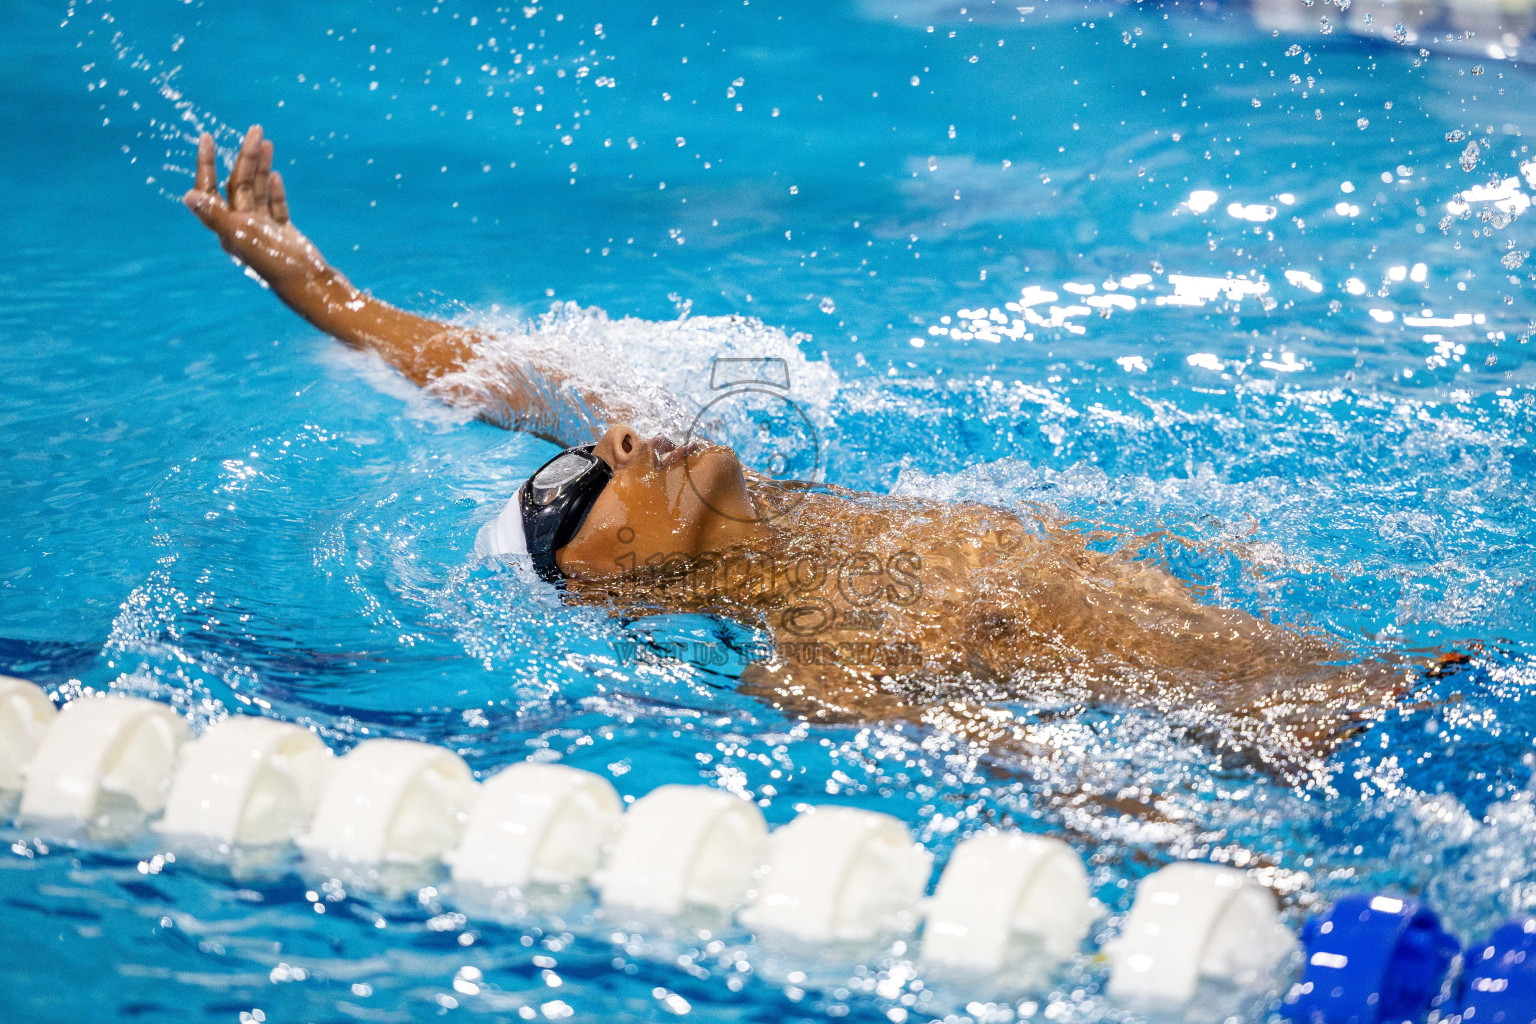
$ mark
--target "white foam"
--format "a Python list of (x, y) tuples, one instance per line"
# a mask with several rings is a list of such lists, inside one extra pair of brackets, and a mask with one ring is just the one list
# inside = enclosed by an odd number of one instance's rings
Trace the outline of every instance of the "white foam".
[[(578, 397), (586, 394), (611, 407), (628, 411), (632, 426), (643, 434), (660, 433), (679, 438), (686, 434), (695, 415), (720, 394), (711, 385), (711, 365), (716, 358), (782, 359), (789, 381), (787, 397), (802, 408), (823, 435), (833, 427), (826, 411), (840, 390), (841, 379), (825, 360), (811, 361), (801, 350), (809, 336), (789, 333), (750, 317), (684, 317), (664, 322), (633, 317), (611, 318), (601, 309), (565, 303), (530, 321), (490, 314), (465, 322), (492, 335), (470, 367), (433, 384), (429, 390), (458, 406), (471, 408), (495, 422), (523, 426), (525, 422), (508, 412), (496, 389), (506, 378), (525, 379), (549, 396), (560, 420), (589, 426), (601, 418)], [(723, 426), (745, 430), (750, 425), (744, 421)]]

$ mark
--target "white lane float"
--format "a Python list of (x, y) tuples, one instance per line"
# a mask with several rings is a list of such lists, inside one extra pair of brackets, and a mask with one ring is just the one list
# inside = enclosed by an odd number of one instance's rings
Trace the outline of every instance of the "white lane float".
[(1099, 909), (1090, 894), (1086, 871), (1078, 854), (1060, 840), (993, 830), (966, 840), (955, 849), (928, 905), (922, 943), (922, 962), (945, 969), (1000, 977), (1005, 972), (1023, 976), (1013, 979), (1034, 984), (1044, 972), (1070, 957), (1078, 949)]
[[(463, 759), (449, 750), (413, 741), (374, 738), (336, 759), (312, 732), (257, 716), (234, 716), (183, 747), (188, 728), (171, 707), (121, 695), (76, 699), (57, 712), (43, 692), (30, 684), (0, 676), (0, 788), (22, 782), (21, 818), (103, 822), (125, 802), (145, 817), (165, 812), (159, 832), (209, 838), (228, 845), (274, 843), (295, 837), (308, 854), (372, 865), (449, 862), (457, 879), (502, 888), (593, 881), (606, 908), (673, 917), (698, 908), (729, 915), (765, 935), (817, 942), (857, 941), (912, 927), (922, 903), (932, 858), (895, 817), (850, 808), (812, 807), (771, 835), (756, 805), (717, 788), (669, 784), (637, 800), (626, 813), (608, 780), (564, 766), (525, 761), (478, 786)], [(1235, 868), (1183, 862), (1143, 878), (1120, 936), (1107, 946), (1110, 995), (1143, 1006), (1186, 1008), (1208, 982), (1230, 989), (1266, 988), (1296, 942), (1279, 921), (1274, 894)], [(927, 908), (921, 960), (926, 966), (981, 971), (1011, 982), (1024, 976), (1021, 959), (1054, 965), (1078, 949), (1095, 912), (1081, 860), (1059, 840), (989, 832), (958, 846)]]
[(931, 854), (915, 841), (906, 826), (893, 816), (846, 807), (811, 807), (770, 835), (766, 870), (751, 904), (739, 914), (741, 922), (758, 931), (811, 942), (862, 941), (893, 931), (910, 931), (915, 925), (918, 906), (924, 894), (932, 862)]
[(635, 802), (623, 816), (621, 830), (604, 869), (594, 878), (605, 906), (676, 916), (691, 906), (722, 913), (734, 910), (746, 899), (755, 875), (762, 865), (767, 826), (761, 812), (749, 801), (717, 789), (680, 785), (663, 785)]
[(447, 856), (455, 880), (495, 888), (523, 888), (532, 884), (559, 886), (584, 882), (592, 876), (618, 832), (623, 807), (615, 788), (602, 776), (557, 764), (524, 762), (505, 769), (483, 783), (458, 847)]
[(306, 831), (318, 802), (321, 786), (335, 758), (330, 749), (313, 733), (294, 724), (252, 715), (234, 715), (220, 721), (183, 747), (172, 780), (164, 815), (154, 828), (166, 835), (211, 840), (225, 844), (258, 845), (284, 843)]
[(475, 799), (477, 786), (467, 765), (457, 754), (433, 745), (401, 739), (373, 739), (362, 742), (336, 761), (324, 782), (309, 832), (298, 841), (310, 855), (365, 864), (399, 863), (416, 865), (440, 858), (457, 844), (467, 814)]
[(19, 792), (24, 786), (23, 770), (33, 757), (44, 733), (57, 713), (56, 708), (43, 690), (31, 682), (6, 676), (0, 676), (0, 791)]
[(142, 813), (154, 815), (164, 807), (169, 782), (178, 749), (189, 734), (185, 722), (167, 705), (140, 698), (110, 695), (73, 700), (64, 706), (47, 729), (28, 766), (20, 809), (21, 818), (89, 822), (124, 800)]
[(1157, 1007), (1180, 1007), (1192, 1000), (1203, 982), (1216, 982), (1233, 989), (1246, 990), (1268, 986), (1278, 963), (1295, 949), (1296, 939), (1278, 918), (1275, 894), (1238, 869), (1208, 863), (1180, 862), (1166, 866), (1141, 881), (1121, 935), (1106, 947), (1111, 963), (1109, 993), (1116, 998)]

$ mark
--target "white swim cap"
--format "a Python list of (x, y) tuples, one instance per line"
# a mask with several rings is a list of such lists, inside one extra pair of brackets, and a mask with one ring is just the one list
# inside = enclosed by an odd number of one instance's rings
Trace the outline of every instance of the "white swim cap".
[(478, 557), (507, 559), (513, 557), (530, 558), (521, 508), (521, 486), (508, 501), (498, 517), (480, 528), (476, 536), (474, 551)]

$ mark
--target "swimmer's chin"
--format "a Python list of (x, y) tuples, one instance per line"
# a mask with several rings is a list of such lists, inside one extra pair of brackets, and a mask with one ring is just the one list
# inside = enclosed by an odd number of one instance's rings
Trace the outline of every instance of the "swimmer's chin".
[(759, 522), (759, 512), (753, 499), (749, 475), (734, 449), (725, 446), (695, 442), (680, 448), (673, 456), (681, 454), (672, 471), (685, 476), (678, 508), (681, 517), (691, 527), (703, 527), (703, 532), (715, 543), (733, 544), (749, 538), (739, 534), (742, 528), (750, 528)]
[(676, 464), (681, 463), (690, 474), (718, 474), (745, 480), (744, 470), (735, 451), (729, 447), (695, 441), (679, 448), (666, 458)]
[(732, 489), (745, 489), (747, 482), (746, 472), (735, 451), (728, 447), (710, 444), (700, 444), (696, 442), (677, 450), (670, 458), (676, 460), (672, 463), (686, 474), (695, 489), (706, 495), (721, 488)]

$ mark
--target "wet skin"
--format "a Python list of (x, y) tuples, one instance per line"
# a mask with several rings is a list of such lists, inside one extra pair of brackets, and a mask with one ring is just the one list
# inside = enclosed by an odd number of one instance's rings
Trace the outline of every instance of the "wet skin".
[(476, 375), (475, 406), (486, 419), (571, 446), (597, 439), (595, 451), (615, 472), (578, 533), (556, 556), (573, 600), (606, 603), (617, 615), (689, 610), (726, 616), (769, 630), (777, 647), (742, 673), (742, 687), (789, 713), (820, 721), (905, 720), (931, 724), (1003, 753), (1050, 759), (1048, 735), (1009, 711), (1009, 704), (1051, 705), (1065, 712), (1096, 705), (1147, 706), (1197, 724), (1203, 740), (1290, 781), (1303, 782), (1314, 775), (1342, 736), (1380, 714), (1410, 688), (1416, 670), (1396, 659), (1354, 662), (1329, 639), (1202, 602), (1130, 537), (1107, 553), (1045, 509), (1009, 509), (898, 498), (771, 481), (746, 472), (729, 447), (677, 447), (665, 437), (643, 438), (623, 422), (641, 410), (616, 398), (582, 394), (592, 416), (572, 419), (549, 407), (550, 386), (565, 383), (559, 366), (533, 366), (545, 387), (520, 372), (484, 378), (483, 335), (401, 311), (352, 286), (291, 223), (282, 176), (271, 170), (273, 146), (254, 125), (244, 138), (222, 197), (218, 192), (213, 140), (200, 140), (196, 182), (183, 200), (229, 251), (260, 275), (285, 303), (317, 327), (356, 347), (376, 352), (415, 382), (455, 400), (454, 379)]

